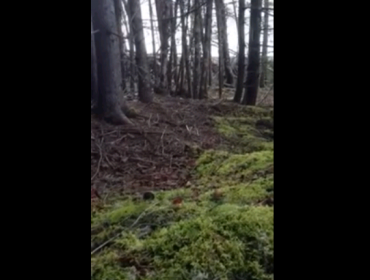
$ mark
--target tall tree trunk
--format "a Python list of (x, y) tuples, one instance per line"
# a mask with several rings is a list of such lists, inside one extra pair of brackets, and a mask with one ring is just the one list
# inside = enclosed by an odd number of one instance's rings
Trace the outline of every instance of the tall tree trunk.
[(223, 0), (215, 0), (216, 5), (216, 9), (218, 12), (217, 21), (220, 21), (220, 25), (218, 25), (222, 28), (220, 29), (222, 37), (222, 44), (223, 58), (224, 68), (226, 76), (226, 83), (232, 85), (233, 85), (233, 80), (234, 80), (231, 68), (230, 61), (227, 32), (227, 26), (226, 21), (225, 6)]
[(122, 78), (122, 90), (126, 89), (125, 79), (126, 79), (125, 75), (126, 73), (125, 66), (124, 47), (124, 41), (122, 29), (122, 24), (121, 24), (123, 16), (123, 13), (121, 0), (114, 0), (115, 9), (116, 13), (117, 29), (117, 34), (119, 37), (120, 57), (121, 72)]
[(179, 73), (178, 77), (178, 81), (176, 85), (176, 92), (179, 92), (180, 90), (184, 90), (184, 85), (183, 87), (185, 77), (184, 60), (184, 53), (182, 53), (180, 61)]
[(206, 10), (205, 21), (205, 34), (204, 39), (203, 58), (201, 86), (200, 97), (201, 99), (206, 98), (207, 98), (207, 87), (209, 76), (211, 76), (210, 69), (210, 57), (211, 35), (211, 26), (212, 12), (212, 8), (213, 0), (207, 0)]
[[(187, 26), (185, 24), (185, 15), (184, 0), (180, 0), (181, 17), (182, 27), (182, 50), (183, 52), (186, 69), (186, 73), (188, 86), (188, 92), (187, 96), (193, 97), (192, 96), (191, 77), (190, 72), (190, 68), (188, 55), (188, 51), (186, 37)], [(184, 89), (179, 89), (182, 90)]]
[[(190, 69), (193, 69), (194, 65), (194, 38), (193, 34), (194, 28), (194, 12), (192, 12), (192, 9), (194, 0), (188, 0), (188, 5), (187, 9), (188, 13), (187, 17), (188, 43), (188, 53), (189, 65)], [(193, 83), (192, 86), (192, 94), (194, 94), (193, 89)], [(194, 79), (194, 78), (191, 72), (192, 79)]]
[(195, 99), (199, 99), (199, 95), (200, 69), (200, 41), (201, 33), (200, 35), (201, 29), (200, 7), (200, 3), (199, 1), (195, 1), (194, 8), (195, 8), (194, 17), (194, 58), (193, 79), (193, 98)]
[(150, 74), (148, 70), (148, 65), (143, 28), (141, 13), (140, 1), (135, 0), (128, 0), (129, 12), (131, 16), (132, 20), (131, 19), (133, 34), (135, 34), (136, 58), (137, 65), (138, 71), (138, 92), (140, 102), (148, 103), (152, 102), (153, 98), (150, 78)]
[(261, 14), (262, 0), (251, 0), (250, 30), (249, 31), (249, 42), (248, 59), (247, 76), (246, 85), (244, 97), (242, 103), (246, 105), (255, 105), (256, 103), (258, 91), (259, 81), (260, 55), (260, 44), (261, 22)]
[(116, 17), (113, 0), (92, 0), (93, 21), (95, 27), (100, 30), (96, 35), (95, 39), (96, 47), (96, 52), (98, 64), (98, 72), (99, 104), (98, 102), (99, 111), (106, 120), (115, 124), (122, 124), (131, 123), (123, 113), (121, 110), (121, 105), (123, 105), (123, 99), (121, 95), (120, 87), (122, 80), (120, 60), (120, 55), (119, 40), (116, 35), (117, 27)]
[(223, 28), (224, 28), (222, 18), (221, 3), (219, 3), (223, 0), (215, 0), (216, 5), (217, 25), (218, 32), (218, 36), (219, 64), (219, 98), (223, 97), (222, 96), (222, 90), (224, 82), (224, 62), (223, 53), (224, 55), (223, 49), (223, 45), (224, 41), (223, 36), (224, 35)]
[(160, 83), (159, 87), (161, 92), (164, 94), (168, 94), (168, 84), (167, 77), (168, 79), (167, 72), (168, 62), (167, 58), (168, 58), (169, 41), (170, 13), (172, 6), (171, 2), (164, 0), (156, 0), (156, 5), (158, 22), (158, 26), (160, 35), (161, 47), (161, 62), (160, 79)]
[(171, 9), (171, 16), (170, 14), (171, 20), (171, 48), (169, 65), (168, 74), (168, 87), (171, 92), (172, 88), (172, 77), (175, 82), (176, 82), (177, 76), (177, 60), (176, 41), (176, 37), (175, 39), (176, 33), (177, 13), (178, 1), (180, 0), (176, 0), (175, 2), (174, 9)]
[(240, 103), (241, 100), (244, 87), (245, 71), (245, 41), (244, 24), (244, 20), (245, 0), (239, 0), (239, 7), (238, 28), (239, 34), (238, 39), (239, 43), (238, 64), (238, 71), (237, 86), (236, 91), (234, 97), (234, 102)]
[[(213, 61), (212, 58), (212, 54), (211, 41), (210, 39), (209, 48), (209, 76), (208, 74), (209, 82), (208, 80), (209, 84), (209, 87), (213, 86), (212, 85), (212, 77), (213, 79), (212, 72), (213, 74), (212, 69), (212, 65)], [(210, 38), (212, 38), (212, 30), (211, 28)], [(209, 24), (212, 24), (212, 19), (211, 17), (211, 23)]]
[(267, 69), (268, 61), (267, 54), (268, 34), (268, 30), (269, 24), (268, 26), (269, 19), (269, 15), (268, 11), (269, 7), (269, 2), (268, 0), (264, 0), (264, 6), (265, 10), (264, 19), (263, 38), (262, 55), (262, 64), (260, 80), (260, 87), (264, 89), (267, 75)]
[(123, 3), (128, 17), (129, 19), (129, 27), (126, 27), (129, 31), (128, 35), (129, 39), (129, 44), (130, 68), (130, 87), (132, 94), (135, 90), (135, 85), (136, 67), (135, 63), (134, 44), (134, 33), (132, 27), (132, 20), (128, 5), (127, 0), (122, 0)]
[(95, 36), (93, 27), (92, 18), (91, 19), (91, 94), (92, 106), (95, 110), (98, 103), (98, 79), (97, 66), (97, 62), (95, 44)]
[(157, 84), (157, 77), (158, 73), (157, 69), (156, 52), (155, 39), (154, 30), (153, 13), (151, 0), (149, 0), (149, 4), (150, 20), (151, 25), (152, 43), (153, 63), (154, 63), (153, 67), (154, 85), (155, 87)]

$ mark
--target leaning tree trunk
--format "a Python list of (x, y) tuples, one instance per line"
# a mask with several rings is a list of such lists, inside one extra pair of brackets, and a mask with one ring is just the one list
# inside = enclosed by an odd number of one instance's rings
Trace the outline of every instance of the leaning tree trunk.
[(212, 8), (213, 0), (207, 0), (206, 12), (205, 19), (205, 34), (204, 39), (203, 58), (201, 86), (200, 97), (201, 99), (206, 98), (207, 98), (207, 87), (209, 76), (211, 76), (210, 67), (210, 57), (211, 35), (211, 26), (212, 12)]
[(217, 21), (220, 22), (219, 25), (222, 28), (218, 31), (221, 32), (222, 38), (222, 44), (223, 58), (224, 68), (226, 76), (226, 83), (230, 85), (233, 85), (233, 76), (231, 68), (229, 50), (228, 46), (227, 27), (226, 20), (225, 5), (223, 1), (224, 0), (215, 0), (216, 5), (216, 9), (218, 12)]
[(260, 80), (260, 87), (264, 89), (267, 75), (267, 61), (268, 63), (267, 54), (268, 34), (268, 30), (269, 24), (268, 26), (269, 16), (268, 10), (269, 8), (269, 0), (264, 0), (264, 7), (265, 11), (264, 18), (263, 39), (262, 54), (262, 66)]
[(97, 66), (97, 62), (95, 44), (95, 36), (93, 28), (92, 17), (91, 19), (91, 94), (92, 108), (95, 110), (98, 103), (98, 79)]
[(122, 29), (122, 24), (121, 24), (123, 16), (123, 13), (121, 0), (114, 0), (115, 9), (116, 13), (117, 29), (117, 34), (119, 38), (120, 56), (121, 71), (122, 77), (122, 90), (126, 90), (126, 79), (125, 75), (126, 73), (125, 66), (124, 47), (124, 41)]
[(242, 103), (245, 105), (256, 105), (257, 96), (258, 92), (259, 80), (260, 56), (260, 44), (261, 22), (261, 12), (262, 0), (251, 0), (250, 30), (249, 33), (249, 42), (248, 59), (247, 76), (246, 85), (244, 97)]
[(93, 21), (95, 26), (99, 31), (96, 35), (95, 39), (96, 47), (96, 53), (98, 65), (98, 78), (99, 100), (98, 105), (100, 114), (108, 121), (115, 124), (122, 124), (131, 123), (121, 110), (121, 105), (123, 105), (123, 99), (121, 95), (121, 84), (122, 80), (120, 60), (120, 55), (119, 40), (117, 37), (117, 26), (116, 17), (113, 0), (92, 0)]
[(150, 80), (150, 74), (148, 70), (148, 65), (146, 49), (142, 22), (140, 2), (136, 0), (128, 0), (129, 13), (131, 18), (130, 22), (132, 25), (133, 34), (135, 34), (136, 58), (137, 65), (138, 71), (138, 92), (140, 102), (148, 103), (152, 102), (153, 98), (152, 90)]
[(195, 8), (194, 17), (194, 58), (193, 79), (193, 98), (195, 99), (199, 99), (199, 93), (200, 73), (200, 40), (201, 34), (200, 36), (201, 28), (200, 8), (200, 4), (199, 1), (195, 1), (194, 8)]
[(169, 36), (170, 37), (169, 31), (170, 23), (170, 13), (172, 8), (172, 4), (166, 0), (156, 0), (156, 4), (158, 23), (161, 45), (161, 56), (160, 81), (159, 88), (161, 93), (166, 95), (168, 92), (167, 70), (168, 62)]
[(244, 86), (245, 70), (245, 42), (244, 25), (245, 19), (244, 21), (245, 0), (239, 0), (239, 15), (238, 19), (239, 43), (238, 64), (238, 73), (237, 86), (236, 91), (234, 97), (234, 102), (240, 103), (242, 96)]

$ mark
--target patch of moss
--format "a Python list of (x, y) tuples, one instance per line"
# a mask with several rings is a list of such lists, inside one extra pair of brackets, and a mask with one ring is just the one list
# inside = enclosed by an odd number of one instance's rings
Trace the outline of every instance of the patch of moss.
[(244, 180), (249, 178), (258, 171), (261, 171), (270, 168), (273, 163), (273, 151), (269, 150), (262, 151), (244, 154), (234, 154), (224, 151), (207, 151), (201, 156), (197, 162), (197, 169), (202, 181), (217, 180), (228, 181), (237, 179), (240, 180)]
[[(264, 206), (262, 202), (273, 195), (273, 129), (270, 125), (271, 111), (263, 108), (245, 106), (226, 116), (214, 119), (217, 128), (231, 143), (224, 151), (218, 150), (206, 151), (199, 157), (192, 182), (187, 188), (169, 191), (155, 192), (155, 198), (152, 202), (124, 200), (104, 209), (99, 213), (92, 216), (92, 250), (113, 237), (112, 241), (91, 256), (91, 279), (109, 279), (165, 280), (212, 279), (234, 280), (235, 279), (268, 280), (273, 279), (273, 208)], [(177, 207), (172, 203), (175, 197), (181, 197), (183, 202)], [(214, 199), (216, 191), (220, 196), (218, 200)]]
[(226, 150), (230, 150), (235, 153), (247, 153), (255, 151), (269, 150), (273, 150), (273, 145), (272, 141), (274, 137), (273, 130), (273, 111), (269, 109), (258, 107), (247, 107), (243, 106), (239, 110), (235, 110), (231, 115), (213, 117), (216, 128), (220, 134), (224, 135), (227, 140), (225, 147)]

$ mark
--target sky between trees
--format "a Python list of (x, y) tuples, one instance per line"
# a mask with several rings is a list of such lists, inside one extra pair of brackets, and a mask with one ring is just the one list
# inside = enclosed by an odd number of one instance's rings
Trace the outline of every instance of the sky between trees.
[[(152, 53), (152, 38), (150, 28), (150, 21), (149, 4), (148, 0), (141, 0), (141, 9), (144, 28), (145, 41), (147, 53), (150, 54)], [(227, 29), (228, 41), (230, 52), (230, 56), (234, 57), (236, 52), (238, 51), (238, 39), (237, 24), (234, 18), (228, 17), (227, 22)], [(177, 52), (181, 53), (182, 49), (181, 40), (181, 32), (176, 32), (177, 48)], [(225, 1), (225, 5), (232, 14), (234, 14), (233, 1)], [(155, 42), (157, 50), (160, 47), (159, 34), (156, 30), (155, 33)], [(212, 56), (217, 58), (218, 54), (218, 47), (213, 45), (212, 46)], [(268, 44), (273, 47), (273, 31), (269, 31), (269, 37)], [(246, 25), (249, 26), (249, 22), (250, 10), (248, 9), (245, 11)], [(153, 1), (152, 0), (153, 10), (153, 16), (155, 21), (157, 18), (156, 13), (156, 9)], [(245, 28), (246, 31), (245, 42), (248, 47), (249, 38), (248, 33), (248, 28)], [(269, 24), (270, 28), (273, 28), (273, 18), (271, 15), (269, 18)], [(268, 48), (268, 56), (273, 56), (273, 48)], [(213, 24), (217, 23), (216, 22), (215, 9), (213, 12)], [(127, 34), (125, 26), (122, 26), (123, 34)], [(236, 3), (236, 11), (238, 14), (238, 3)], [(246, 0), (246, 6), (248, 6), (250, 1)], [(180, 22), (180, 17), (176, 21)], [(262, 35), (261, 37), (261, 45), (262, 43)], [(157, 25), (155, 22), (155, 29)], [(213, 32), (212, 36), (215, 36)], [(178, 15), (180, 13), (178, 10)], [(273, 11), (270, 12), (273, 14)]]

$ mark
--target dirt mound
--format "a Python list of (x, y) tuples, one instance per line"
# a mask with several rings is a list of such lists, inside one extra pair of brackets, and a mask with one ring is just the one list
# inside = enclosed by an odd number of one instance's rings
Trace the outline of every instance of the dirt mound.
[(221, 143), (222, 139), (213, 129), (210, 114), (219, 112), (220, 101), (185, 100), (178, 98), (164, 97), (150, 104), (144, 104), (134, 101), (128, 102), (135, 126), (114, 126), (100, 120), (93, 116), (91, 118), (91, 187), (97, 190), (100, 195), (113, 191), (126, 194), (139, 193), (150, 190), (161, 190), (179, 188), (186, 184), (192, 169), (195, 163), (194, 159), (201, 150), (211, 148)]

